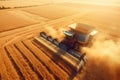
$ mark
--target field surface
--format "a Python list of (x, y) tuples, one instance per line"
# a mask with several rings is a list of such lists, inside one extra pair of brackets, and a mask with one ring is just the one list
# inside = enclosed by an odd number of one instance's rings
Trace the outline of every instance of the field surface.
[[(19, 8), (7, 9), (3, 10), (5, 9), (0, 10), (0, 65), (1, 63), (0, 70), (0, 80), (54, 80), (118, 80), (120, 79), (119, 74), (120, 76), (120, 61), (119, 63), (120, 57), (120, 28), (119, 30), (120, 25), (119, 20), (120, 22), (120, 7), (112, 6), (102, 6), (92, 5), (78, 4), (64, 3), (62, 4), (56, 4), (42, 5), (30, 7)], [(100, 36), (96, 37), (96, 40), (92, 48), (85, 48), (88, 59), (88, 61), (86, 65), (83, 69), (83, 70), (79, 72), (75, 72), (75, 70), (69, 65), (57, 56), (52, 54), (54, 53), (53, 52), (47, 49), (42, 45), (34, 41), (34, 37), (39, 35), (40, 31), (44, 31), (56, 38), (62, 39), (63, 36), (62, 31), (67, 28), (66, 25), (67, 25), (74, 22), (78, 22), (86, 24), (92, 26), (97, 29), (100, 33)], [(7, 5), (4, 2), (5, 6)]]

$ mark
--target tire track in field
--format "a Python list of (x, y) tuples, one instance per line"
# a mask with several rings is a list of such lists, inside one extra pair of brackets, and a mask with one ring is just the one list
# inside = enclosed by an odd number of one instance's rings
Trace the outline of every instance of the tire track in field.
[(55, 80), (54, 79), (53, 75), (49, 73), (49, 71), (45, 68), (46, 67), (42, 65), (41, 62), (39, 62), (29, 50), (20, 42), (16, 42), (16, 44), (14, 45), (17, 49), (18, 50), (22, 53), (20, 54), (24, 54), (22, 55), (26, 56), (27, 59), (33, 64), (34, 68), (34, 70), (35, 68), (37, 72), (38, 71), (40, 75), (41, 75), (43, 79), (51, 80)]
[(17, 65), (12, 57), (9, 52), (7, 48), (5, 47), (4, 46), (5, 52), (6, 50), (7, 55), (12, 63), (12, 64), (14, 67), (16, 71), (19, 76), (19, 77), (21, 80), (25, 80), (25, 78), (20, 70), (19, 66)]
[(29, 77), (28, 79), (27, 73), (23, 65), (21, 64), (24, 62), (19, 62), (22, 60), (18, 60), (20, 59), (16, 56), (15, 55), (15, 54), (19, 54), (14, 50), (14, 48), (9, 45), (7, 45), (6, 49), (7, 49), (10, 54), (10, 55), (14, 60), (17, 66), (19, 66), (20, 72), (21, 70), (21, 73), (25, 79), (31, 80), (30, 79)]
[[(56, 56), (49, 53), (54, 53), (48, 49), (44, 47), (45, 46), (41, 44), (34, 40), (33, 39), (32, 44), (35, 45), (37, 47), (44, 53), (49, 57), (51, 58), (53, 62), (60, 66), (68, 75), (71, 75), (77, 73), (73, 70), (75, 69), (72, 69), (70, 65), (64, 61), (56, 55)], [(59, 60), (59, 62), (55, 61), (58, 60)]]
[(21, 52), (18, 48), (19, 47), (16, 47), (15, 43), (14, 46), (20, 53), (23, 57), (26, 62), (28, 63), (31, 68), (37, 75), (39, 79), (43, 80), (43, 78), (39, 72), (35, 69), (33, 65), (24, 54), (24, 53)]
[[(7, 55), (6, 51), (4, 50), (4, 48), (0, 49), (1, 55), (2, 56), (2, 62), (4, 62), (4, 64), (3, 65), (5, 65), (5, 67), (7, 72), (4, 72), (4, 74), (7, 73), (8, 76), (9, 76), (10, 80), (20, 80), (19, 75), (17, 74), (16, 70), (12, 64), (11, 60), (9, 58)], [(7, 78), (7, 76), (4, 77)], [(1, 76), (2, 78), (4, 78)], [(1, 67), (2, 67), (2, 66)], [(2, 75), (2, 74), (1, 74)], [(13, 76), (14, 75), (14, 76)], [(3, 80), (4, 80), (4, 79)], [(5, 80), (6, 80), (6, 79)]]
[(56, 80), (60, 79), (61, 80), (68, 80), (69, 79), (69, 75), (62, 69), (56, 64), (45, 54), (38, 48), (33, 44), (32, 43), (30, 40), (25, 40), (21, 42), (33, 53), (36, 58), (40, 61), (49, 69), (51, 73), (58, 77), (57, 79), (56, 77)]
[(10, 80), (10, 79), (7, 73), (6, 67), (3, 60), (2, 54), (1, 53), (3, 52), (0, 51), (1, 52), (0, 55), (0, 65), (1, 63), (0, 70), (0, 80), (4, 79), (5, 80)]
[(56, 80), (60, 80), (59, 77), (54, 74), (52, 72), (45, 64), (45, 63), (42, 62), (31, 49), (27, 48), (29, 47), (27, 46), (22, 42), (25, 47), (34, 55), (36, 59), (40, 61), (48, 70), (51, 74), (53, 74), (53, 75), (55, 79)]
[(32, 79), (38, 80), (38, 76), (37, 75), (32, 69), (28, 63), (26, 60), (25, 62), (25, 60), (18, 50), (15, 50), (17, 49), (13, 46), (15, 45), (10, 45), (6, 47), (10, 50), (8, 51), (12, 51), (9, 53), (11, 53), (11, 57), (12, 55), (15, 61), (16, 59), (16, 62), (20, 67), (22, 73), (25, 77), (25, 79), (30, 80), (34, 80)]

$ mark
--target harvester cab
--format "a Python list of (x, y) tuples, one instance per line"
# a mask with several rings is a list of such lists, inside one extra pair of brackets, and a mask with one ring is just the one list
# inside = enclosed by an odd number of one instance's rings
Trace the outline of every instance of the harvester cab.
[(60, 42), (60, 46), (61, 44), (65, 46), (63, 47), (64, 46), (60, 47), (64, 49), (67, 51), (71, 49), (79, 51), (82, 50), (80, 48), (84, 46), (86, 47), (93, 42), (90, 41), (92, 41), (93, 35), (94, 35), (98, 32), (97, 31), (89, 27), (85, 27), (88, 25), (80, 24), (73, 23), (73, 24), (68, 25), (68, 26), (70, 29), (71, 30), (63, 31), (64, 35), (65, 33), (65, 38)]

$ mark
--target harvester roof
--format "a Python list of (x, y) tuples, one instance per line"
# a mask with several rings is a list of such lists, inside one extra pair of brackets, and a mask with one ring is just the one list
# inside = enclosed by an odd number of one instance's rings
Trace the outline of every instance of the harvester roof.
[(94, 29), (94, 28), (88, 25), (80, 23), (74, 23), (67, 26), (69, 27), (73, 30), (79, 32), (87, 34), (91, 33)]

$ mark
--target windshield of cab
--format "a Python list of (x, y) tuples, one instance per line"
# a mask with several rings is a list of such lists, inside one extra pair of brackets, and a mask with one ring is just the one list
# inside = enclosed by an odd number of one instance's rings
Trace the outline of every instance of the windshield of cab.
[(89, 35), (87, 34), (78, 34), (77, 33), (76, 38), (78, 41), (87, 42), (89, 38)]

